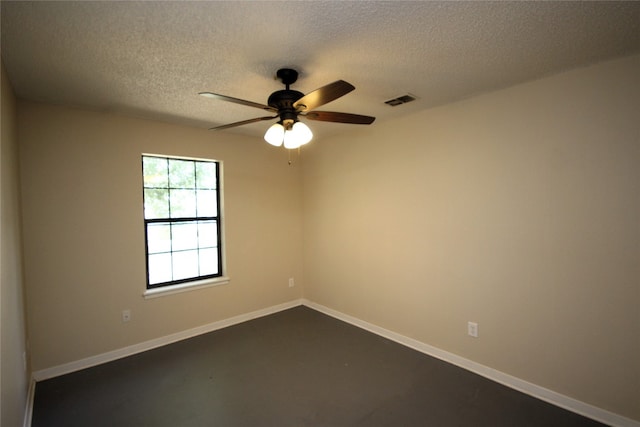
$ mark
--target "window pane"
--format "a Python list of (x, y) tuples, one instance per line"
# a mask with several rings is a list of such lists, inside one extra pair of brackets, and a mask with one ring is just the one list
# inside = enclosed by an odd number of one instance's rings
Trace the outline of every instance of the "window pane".
[(171, 188), (195, 188), (195, 161), (178, 160), (170, 159), (169, 162), (169, 180)]
[(173, 255), (173, 280), (179, 280), (189, 278), (194, 278), (199, 276), (198, 261), (198, 253), (197, 249), (192, 251), (174, 252)]
[(163, 218), (169, 217), (169, 194), (167, 189), (144, 189), (144, 215), (146, 219)]
[(148, 261), (149, 267), (149, 284), (155, 284), (159, 283), (172, 281), (171, 254), (156, 254), (154, 255), (149, 255)]
[(163, 158), (149, 157), (143, 157), (143, 165), (144, 187), (168, 187), (168, 176), (167, 159)]
[(196, 249), (198, 246), (198, 227), (196, 223), (187, 223), (185, 224), (174, 224), (172, 228), (172, 247), (173, 251), (176, 251), (190, 249)]
[(171, 206), (171, 218), (175, 218), (196, 217), (196, 194), (195, 190), (170, 190)]
[(214, 221), (207, 221), (205, 222), (198, 222), (198, 230), (199, 246), (200, 248), (211, 247), (217, 247), (217, 223)]
[(216, 174), (217, 164), (210, 162), (197, 162), (196, 165), (197, 188), (205, 189), (216, 189)]
[(210, 275), (218, 273), (218, 254), (217, 249), (204, 249), (199, 251), (200, 275)]
[(171, 231), (168, 223), (152, 223), (147, 226), (148, 251), (150, 254), (154, 253), (167, 252), (171, 252)]
[(202, 190), (198, 189), (197, 192), (197, 212), (198, 216), (206, 216), (210, 217), (217, 216), (217, 209), (216, 190)]

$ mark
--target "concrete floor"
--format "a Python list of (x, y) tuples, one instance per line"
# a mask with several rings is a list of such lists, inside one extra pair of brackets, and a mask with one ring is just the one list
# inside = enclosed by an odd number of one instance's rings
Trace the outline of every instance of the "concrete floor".
[(305, 307), (292, 309), (106, 364), (38, 383), (36, 388), (32, 427), (57, 426), (147, 426), (160, 427), (217, 426), (250, 427), (353, 426), (516, 427), (539, 426), (550, 427), (597, 426), (601, 424), (533, 398), (469, 372), (400, 345)]

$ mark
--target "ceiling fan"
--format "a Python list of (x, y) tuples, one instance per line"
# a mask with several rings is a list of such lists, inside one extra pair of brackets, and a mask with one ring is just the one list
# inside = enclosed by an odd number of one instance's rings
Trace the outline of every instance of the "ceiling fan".
[(210, 92), (200, 92), (199, 95), (210, 98), (223, 100), (268, 111), (277, 114), (269, 116), (259, 117), (210, 128), (210, 130), (222, 130), (234, 127), (266, 120), (279, 119), (266, 132), (264, 138), (267, 142), (275, 146), (280, 146), (284, 144), (285, 148), (293, 149), (309, 142), (313, 136), (311, 130), (303, 123), (298, 120), (300, 116), (310, 120), (354, 124), (371, 124), (376, 117), (340, 112), (318, 111), (314, 109), (345, 95), (355, 89), (353, 85), (341, 79), (306, 94), (290, 89), (290, 85), (296, 82), (298, 77), (298, 71), (288, 68), (278, 69), (276, 76), (287, 88), (272, 93), (269, 97), (266, 105)]

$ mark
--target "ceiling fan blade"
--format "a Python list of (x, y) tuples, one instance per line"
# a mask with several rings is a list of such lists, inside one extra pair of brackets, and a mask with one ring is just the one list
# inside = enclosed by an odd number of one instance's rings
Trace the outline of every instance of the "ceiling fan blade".
[(344, 123), (355, 124), (372, 124), (376, 117), (362, 115), (338, 112), (318, 111), (313, 111), (305, 114), (304, 115), (307, 119), (321, 121)]
[(278, 110), (270, 106), (241, 99), (231, 97), (210, 92), (200, 92), (199, 95), (209, 98), (222, 100), (235, 103), (242, 105), (263, 109), (264, 110), (276, 112)]
[(347, 81), (339, 80), (334, 82), (313, 91), (296, 101), (293, 105), (294, 108), (299, 111), (309, 111), (334, 100), (350, 92), (356, 88)]
[(270, 120), (280, 117), (276, 115), (277, 116), (269, 116), (250, 119), (242, 121), (219, 126), (215, 127), (209, 128), (209, 130), (222, 130), (247, 124), (249, 124), (261, 121)]

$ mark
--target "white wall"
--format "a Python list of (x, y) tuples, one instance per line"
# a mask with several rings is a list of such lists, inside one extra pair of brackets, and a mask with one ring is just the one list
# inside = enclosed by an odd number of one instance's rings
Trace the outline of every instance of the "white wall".
[[(355, 317), (606, 410), (640, 421), (640, 56), (633, 56), (565, 73), (373, 126), (309, 146), (304, 162), (304, 238), (305, 298)], [(467, 321), (479, 322), (480, 338), (466, 336)]]
[[(69, 363), (300, 298), (302, 294), (301, 286), (288, 288), (288, 277), (297, 277), (302, 285), (301, 175), (298, 166), (288, 167), (286, 154), (250, 138), (106, 114), (19, 101), (18, 110), (22, 180), (26, 289), (29, 305), (28, 314), (33, 370), (38, 371)], [(142, 209), (141, 152), (222, 160), (223, 164), (226, 248), (229, 284), (145, 300), (145, 257)], [(121, 311), (131, 309), (133, 319), (127, 323), (121, 322)]]
[(1, 103), (0, 122), (1, 126), (0, 171), (1, 194), (0, 201), (0, 235), (1, 239), (0, 264), (0, 314), (1, 320), (0, 363), (1, 367), (0, 372), (0, 425), (5, 426), (21, 426), (26, 407), (29, 373), (23, 363), (23, 357), (27, 351), (22, 266), (22, 245), (21, 238), (18, 157), (18, 141), (16, 115), (16, 100), (2, 64), (1, 69)]

